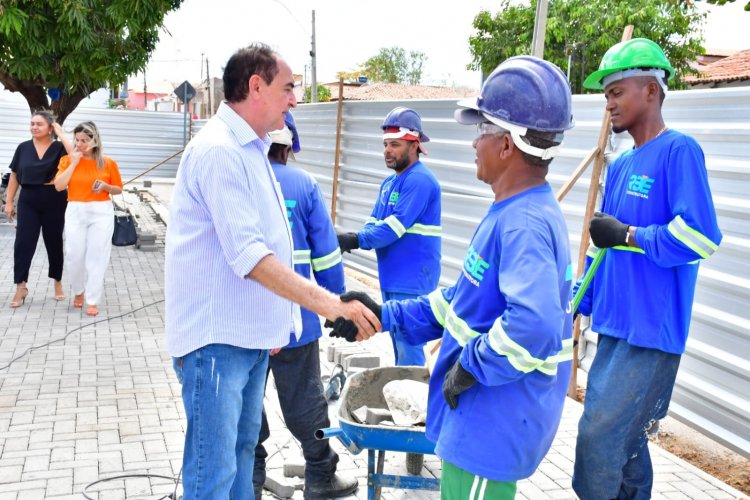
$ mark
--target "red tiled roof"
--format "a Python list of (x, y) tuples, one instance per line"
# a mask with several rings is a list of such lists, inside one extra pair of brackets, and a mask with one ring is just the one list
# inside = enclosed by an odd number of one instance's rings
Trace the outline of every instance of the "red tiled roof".
[(716, 82), (723, 82), (750, 79), (750, 48), (736, 53), (701, 68), (701, 73), (699, 76), (689, 75), (684, 78), (685, 82), (692, 84)]
[[(479, 90), (462, 87), (449, 87), (417, 86), (388, 83), (372, 83), (360, 86), (345, 84), (343, 88), (343, 100), (387, 100), (420, 99), (459, 98), (479, 95)], [(338, 83), (323, 84), (331, 90), (331, 100), (338, 100)]]

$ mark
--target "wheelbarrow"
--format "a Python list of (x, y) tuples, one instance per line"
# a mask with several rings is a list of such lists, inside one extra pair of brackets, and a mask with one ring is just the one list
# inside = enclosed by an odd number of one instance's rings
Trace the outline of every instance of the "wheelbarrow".
[(383, 392), (383, 386), (393, 380), (409, 379), (429, 383), (429, 371), (423, 367), (382, 367), (363, 371), (349, 377), (341, 394), (338, 415), (339, 427), (321, 429), (316, 432), (317, 439), (337, 438), (353, 454), (358, 454), (364, 450), (368, 449), (368, 500), (379, 500), (381, 487), (430, 490), (438, 491), (440, 487), (440, 479), (409, 476), (383, 474), (385, 451), (391, 451), (421, 454), (434, 454), (434, 444), (426, 438), (424, 427), (402, 427), (378, 424), (372, 425), (359, 423), (351, 413), (365, 405), (370, 408), (387, 408)]

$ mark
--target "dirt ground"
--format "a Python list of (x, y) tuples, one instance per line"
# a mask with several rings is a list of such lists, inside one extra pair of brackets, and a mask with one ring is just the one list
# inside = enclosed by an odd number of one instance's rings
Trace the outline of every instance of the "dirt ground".
[(661, 421), (658, 435), (651, 440), (666, 450), (744, 493), (750, 495), (750, 460), (713, 441), (685, 425), (669, 417)]

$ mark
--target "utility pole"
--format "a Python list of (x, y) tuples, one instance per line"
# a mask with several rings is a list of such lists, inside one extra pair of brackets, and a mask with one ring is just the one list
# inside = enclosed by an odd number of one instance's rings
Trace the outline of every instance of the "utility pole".
[(317, 103), (318, 101), (317, 89), (316, 70), (316, 50), (315, 27), (315, 9), (312, 12), (312, 43), (311, 48), (310, 55), (312, 59), (311, 66), (311, 103)]
[(535, 22), (532, 43), (532, 55), (543, 59), (548, 9), (548, 0), (538, 0), (536, 11)]
[(144, 111), (148, 111), (147, 104), (147, 92), (146, 75), (146, 71), (144, 67), (143, 75), (144, 81), (143, 79), (144, 85), (143, 83), (144, 97)]
[(207, 99), (208, 103), (208, 107), (207, 118), (213, 116), (212, 99), (212, 89), (210, 76), (209, 71), (209, 61), (206, 57), (206, 77), (208, 93), (208, 97)]

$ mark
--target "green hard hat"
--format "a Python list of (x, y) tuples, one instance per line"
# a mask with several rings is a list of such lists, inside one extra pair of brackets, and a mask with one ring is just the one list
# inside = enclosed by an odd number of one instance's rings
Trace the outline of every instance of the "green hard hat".
[(666, 57), (662, 49), (653, 41), (643, 38), (638, 38), (618, 43), (610, 48), (604, 55), (598, 69), (588, 76), (584, 82), (584, 87), (590, 89), (604, 89), (602, 81), (605, 77), (619, 71), (638, 68), (655, 68), (664, 70), (669, 80), (674, 76), (675, 71)]

